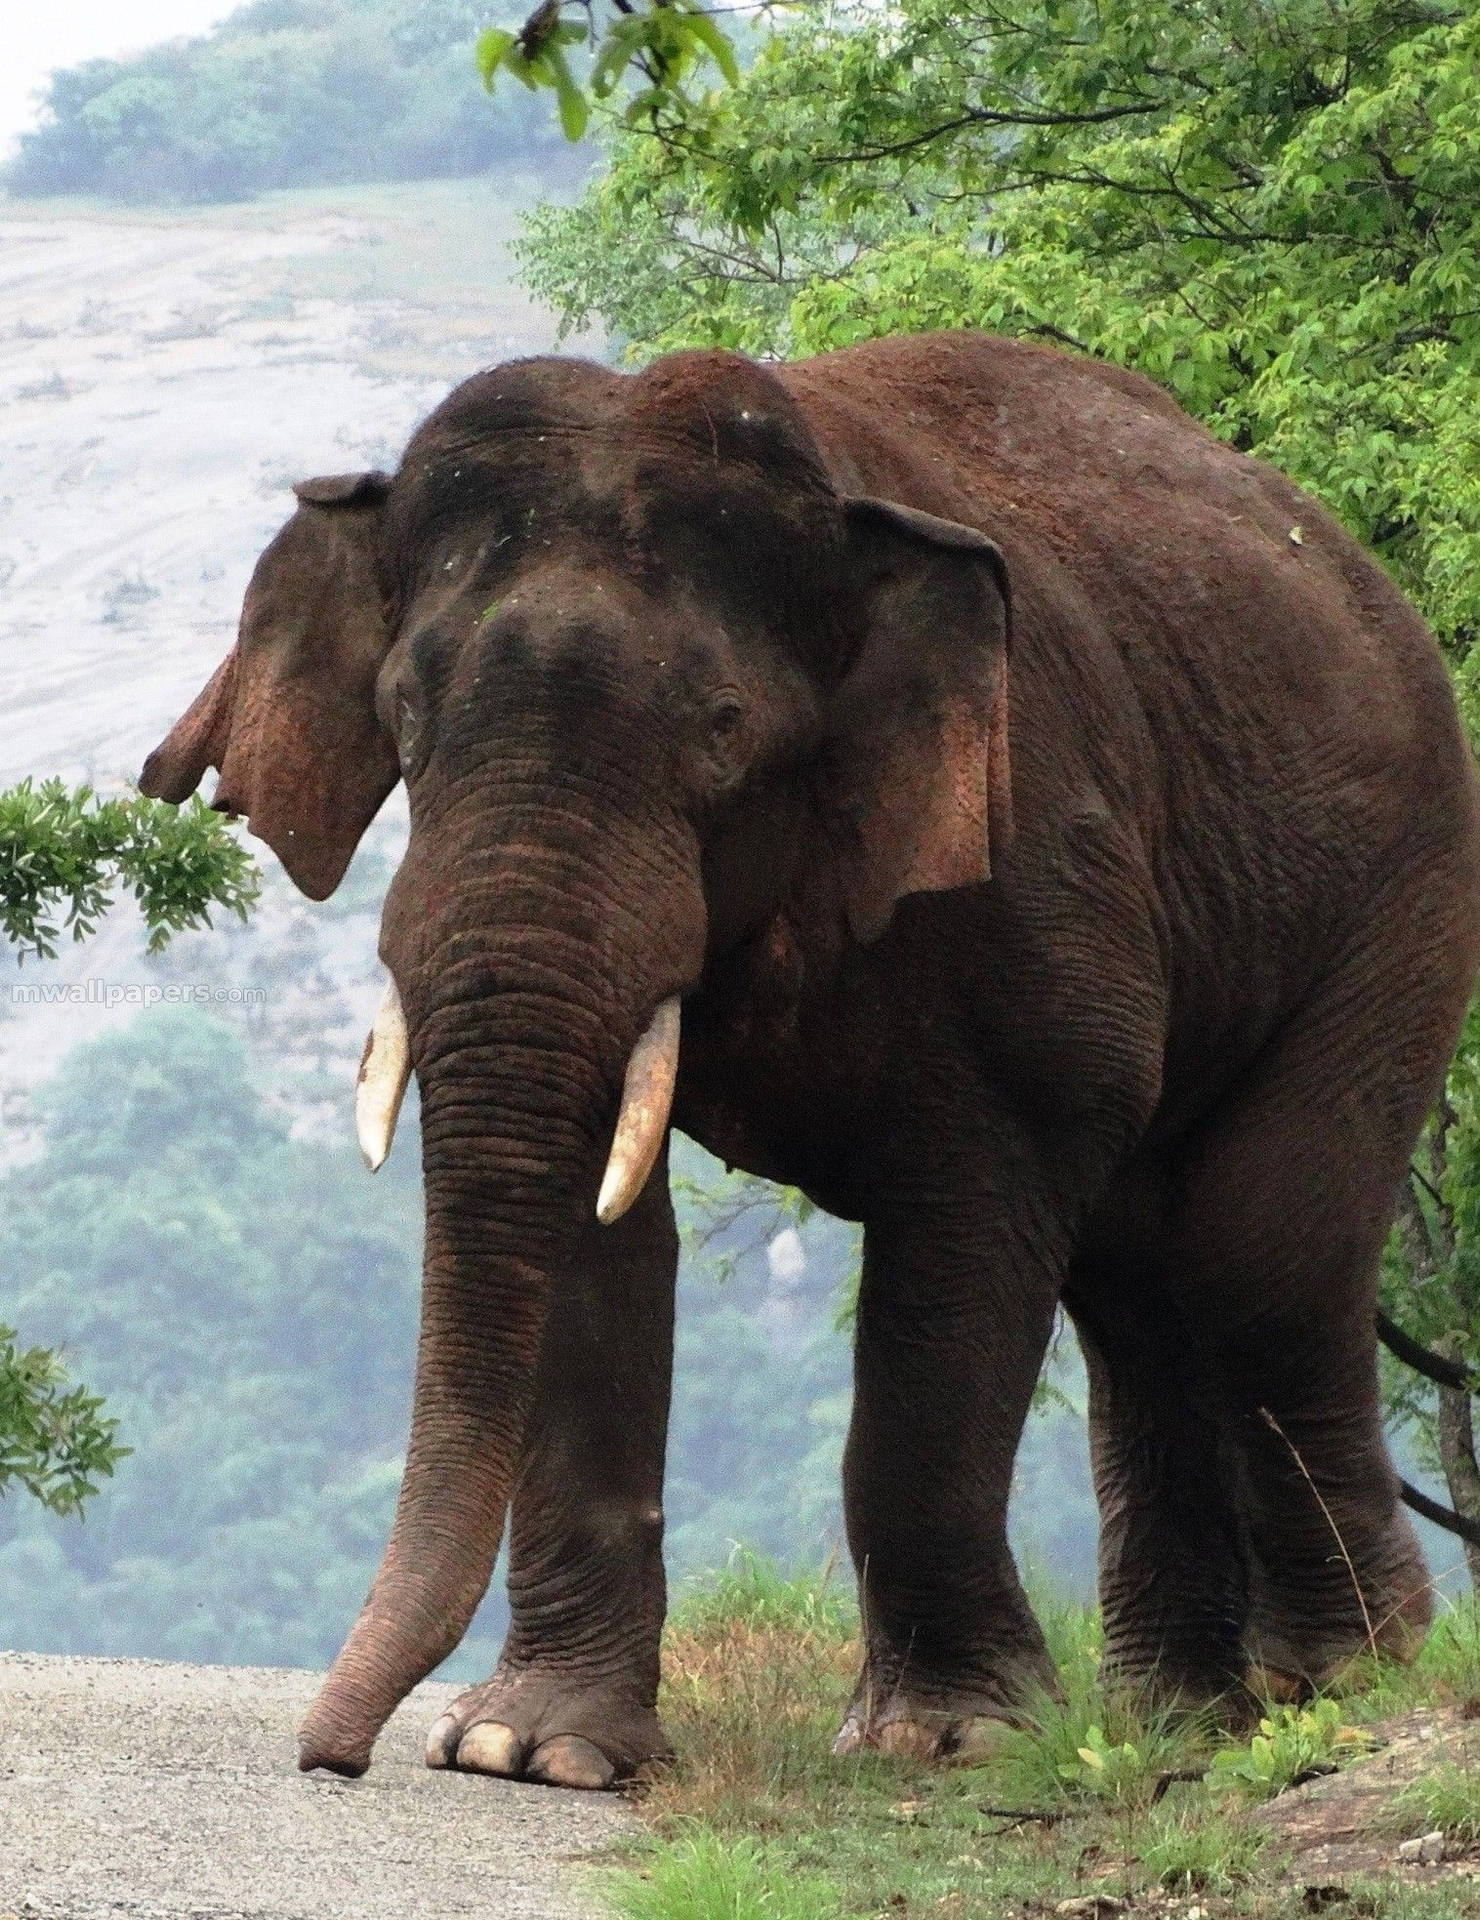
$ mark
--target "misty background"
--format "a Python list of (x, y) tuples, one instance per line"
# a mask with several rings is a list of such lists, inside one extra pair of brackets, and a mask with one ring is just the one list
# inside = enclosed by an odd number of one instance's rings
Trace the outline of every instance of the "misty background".
[[(411, 427), (460, 379), (495, 361), (554, 348), (555, 321), (518, 288), (507, 252), (521, 209), (574, 191), (593, 156), (565, 145), (547, 100), (482, 93), (470, 45), (490, 14), (472, 0), (155, 0), (126, 9), (75, 1), (5, 29), (9, 61), (0, 87), (0, 689), (0, 787), (32, 773), (122, 788), (230, 646), (246, 577), (303, 475), (394, 464)], [(361, 1043), (384, 980), (374, 951), (381, 898), (406, 831), (399, 793), (372, 828), (338, 894), (318, 907), (299, 898), (263, 847), (264, 899), (249, 924), (184, 936), (150, 959), (129, 906), (52, 963), (0, 958), (0, 1314), (105, 1396), (132, 1452), (78, 1523), (13, 1497), (0, 1503), (0, 1647), (322, 1667), (334, 1654), (367, 1589), (390, 1525), (409, 1408), (422, 1231), (414, 1106), (384, 1171), (367, 1176), (352, 1141), (352, 1090)], [(722, 1563), (738, 1541), (795, 1564), (820, 1565), (842, 1551), (837, 1474), (850, 1397), (846, 1300), (857, 1236), (822, 1215), (798, 1225), (771, 1191), (734, 1179), (685, 1142), (675, 1169), (685, 1245), (667, 1498), (669, 1569), (681, 1581)], [(1021, 1559), (1043, 1587), (1086, 1595), (1093, 1585), (1094, 1529), (1076, 1354), (1063, 1336), (1018, 1461), (1012, 1521)], [(499, 1581), (447, 1673), (478, 1678), (493, 1661), (505, 1612)], [(1460, 1555), (1430, 1533), (1431, 1563), (1450, 1570)], [(609, 343), (586, 338), (562, 349), (606, 356)]]

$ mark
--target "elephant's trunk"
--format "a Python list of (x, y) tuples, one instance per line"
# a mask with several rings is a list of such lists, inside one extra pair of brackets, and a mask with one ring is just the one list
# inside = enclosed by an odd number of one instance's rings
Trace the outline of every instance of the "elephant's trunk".
[[(621, 1105), (595, 1209), (602, 1224), (613, 1224), (636, 1201), (656, 1161), (666, 1134), (678, 1069), (681, 1003), (675, 994), (662, 1002), (632, 1052), (624, 1080)], [(391, 982), (386, 990), (365, 1045), (356, 1091), (356, 1130), (363, 1155), (372, 1173), (387, 1159), (411, 1070), (409, 1039), (397, 989)]]
[(629, 1055), (660, 1004), (697, 972), (703, 952), (703, 902), (694, 880), (683, 912), (601, 908), (589, 873), (536, 889), (503, 872), (463, 877), (440, 897), (516, 905), (517, 923), (430, 935), (419, 907), (418, 959), (396, 962), (420, 1090), (426, 1202), (424, 1281), (411, 1436), (392, 1535), (371, 1593), (301, 1732), (300, 1766), (363, 1773), (379, 1730), (401, 1699), (460, 1643), (492, 1575), (519, 1455), (551, 1284), (595, 1205)]

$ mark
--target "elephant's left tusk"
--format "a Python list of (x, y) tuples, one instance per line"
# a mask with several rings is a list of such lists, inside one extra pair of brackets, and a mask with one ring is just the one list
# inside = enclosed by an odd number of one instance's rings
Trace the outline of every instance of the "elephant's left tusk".
[(636, 1043), (627, 1066), (618, 1121), (597, 1203), (597, 1218), (604, 1225), (614, 1224), (631, 1206), (642, 1191), (661, 1150), (671, 1108), (679, 1060), (680, 1002), (674, 995), (660, 1003), (647, 1029)]
[(377, 1171), (388, 1156), (411, 1070), (408, 1033), (395, 981), (389, 983), (366, 1040), (356, 1086), (356, 1132), (361, 1151), (371, 1172)]

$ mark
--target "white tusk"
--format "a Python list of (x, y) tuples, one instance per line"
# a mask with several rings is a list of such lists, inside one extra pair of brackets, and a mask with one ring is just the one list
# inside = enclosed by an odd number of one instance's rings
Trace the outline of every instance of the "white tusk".
[(661, 1150), (671, 1108), (679, 1060), (680, 1002), (675, 995), (661, 1002), (646, 1030), (636, 1043), (627, 1066), (618, 1120), (597, 1203), (597, 1218), (604, 1225), (614, 1224), (631, 1206), (642, 1191)]
[(408, 1033), (397, 989), (393, 980), (388, 985), (367, 1038), (356, 1085), (356, 1132), (361, 1151), (371, 1172), (377, 1171), (388, 1156), (411, 1070)]

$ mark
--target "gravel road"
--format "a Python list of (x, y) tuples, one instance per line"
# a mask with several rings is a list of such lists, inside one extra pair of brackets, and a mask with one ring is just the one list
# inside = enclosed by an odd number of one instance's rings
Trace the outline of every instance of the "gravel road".
[(0, 1920), (120, 1920), (120, 1916), (200, 1920), (443, 1920), (476, 1913), (484, 1920), (595, 1920), (603, 1908), (581, 1863), (631, 1830), (631, 1817), (618, 1799), (427, 1771), (420, 1762), (425, 1730), (456, 1689), (426, 1684), (398, 1712), (381, 1738), (371, 1772), (358, 1782), (297, 1773), (295, 1730), (319, 1677), (305, 1672), (52, 1657), (0, 1653)]

